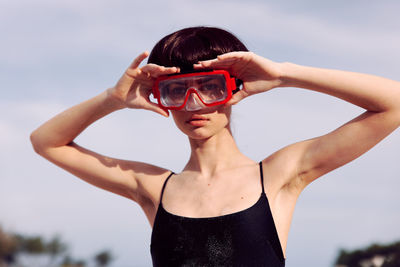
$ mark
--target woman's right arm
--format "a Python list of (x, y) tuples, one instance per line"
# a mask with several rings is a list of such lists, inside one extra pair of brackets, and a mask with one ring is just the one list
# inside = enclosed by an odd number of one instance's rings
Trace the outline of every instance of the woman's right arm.
[(177, 68), (167, 68), (151, 64), (139, 68), (140, 62), (149, 55), (146, 51), (136, 58), (115, 86), (92, 98), (68, 109), (54, 117), (42, 125), (31, 134), (31, 141), (35, 151), (43, 157), (85, 181), (98, 187), (126, 197), (138, 202), (142, 194), (139, 179), (148, 176), (162, 176), (168, 171), (149, 164), (106, 157), (77, 145), (73, 140), (87, 127), (99, 119), (117, 110), (125, 108), (144, 109), (150, 110), (168, 117), (168, 113), (149, 100), (152, 84), (157, 76), (177, 72)]

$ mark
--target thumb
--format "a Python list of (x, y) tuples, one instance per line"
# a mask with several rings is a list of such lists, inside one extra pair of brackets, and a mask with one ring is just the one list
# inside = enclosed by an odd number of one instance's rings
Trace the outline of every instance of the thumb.
[(234, 105), (236, 104), (249, 95), (246, 91), (242, 90), (238, 91), (240, 92), (235, 93), (232, 97), (226, 104), (227, 105)]
[(169, 113), (168, 110), (164, 109), (159, 107), (158, 104), (154, 103), (150, 101), (143, 107), (146, 109), (157, 113), (165, 117), (169, 117)]

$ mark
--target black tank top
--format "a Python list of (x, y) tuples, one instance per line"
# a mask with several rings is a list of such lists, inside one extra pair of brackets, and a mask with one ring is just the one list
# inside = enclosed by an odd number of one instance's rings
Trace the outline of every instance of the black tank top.
[(151, 238), (151, 253), (153, 265), (157, 267), (178, 266), (192, 267), (209, 266), (255, 266), (282, 267), (286, 264), (267, 198), (264, 189), (262, 165), (260, 161), (260, 171), (262, 190), (261, 196), (255, 204), (244, 210), (230, 214), (215, 217), (197, 218), (185, 217), (172, 214), (164, 209), (162, 203), (162, 198), (165, 186), (168, 180), (173, 174), (172, 172), (165, 181), (161, 193), (160, 201), (154, 223)]

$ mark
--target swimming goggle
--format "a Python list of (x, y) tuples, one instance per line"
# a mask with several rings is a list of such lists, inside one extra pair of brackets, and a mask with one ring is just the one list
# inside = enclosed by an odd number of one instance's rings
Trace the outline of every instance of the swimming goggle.
[(230, 76), (228, 72), (224, 70), (214, 70), (210, 71), (203, 71), (192, 73), (167, 75), (158, 77), (153, 87), (153, 94), (155, 98), (157, 98), (159, 106), (166, 109), (175, 110), (195, 111), (204, 108), (223, 104), (230, 100), (233, 93), (239, 90), (236, 79)]

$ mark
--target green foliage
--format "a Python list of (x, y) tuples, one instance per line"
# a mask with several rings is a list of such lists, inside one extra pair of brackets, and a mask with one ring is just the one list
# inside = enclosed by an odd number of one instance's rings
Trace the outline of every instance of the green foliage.
[[(0, 266), (7, 266), (7, 264), (15, 263), (15, 266), (25, 267), (30, 266), (32, 262), (40, 262), (40, 266), (49, 266), (53, 267), (57, 266), (62, 267), (86, 267), (86, 261), (80, 259), (78, 260), (71, 257), (68, 253), (68, 248), (65, 242), (61, 238), (60, 236), (55, 236), (48, 241), (39, 236), (27, 236), (19, 234), (12, 234), (4, 232), (0, 226)], [(113, 259), (112, 252), (105, 250), (96, 254), (96, 255), (93, 259), (98, 266), (104, 267), (110, 264)]]
[(9, 235), (2, 231), (1, 227), (0, 230), (0, 264), (2, 259), (5, 263), (10, 263), (14, 262), (15, 258), (15, 255), (17, 251), (17, 241), (14, 236)]
[(70, 255), (66, 255), (60, 265), (60, 267), (84, 267), (86, 266), (86, 262), (82, 260), (76, 260), (72, 259)]
[(45, 245), (41, 237), (37, 236), (31, 237), (25, 237), (21, 235), (17, 235), (14, 237), (16, 237), (18, 245), (18, 250), (25, 253), (30, 254), (41, 254), (45, 252)]
[[(336, 265), (351, 267), (360, 267), (365, 266), (365, 262), (367, 262), (373, 259), (377, 256), (382, 258), (383, 263), (381, 267), (400, 267), (400, 241), (386, 245), (378, 244), (373, 244), (368, 247), (363, 249), (359, 249), (351, 251), (348, 251), (341, 249), (336, 260)], [(361, 263), (364, 262), (364, 265)]]
[(113, 257), (112, 256), (111, 252), (107, 250), (104, 250), (97, 254), (96, 253), (95, 260), (97, 264), (97, 265), (102, 267), (106, 266), (111, 262)]
[(56, 236), (46, 244), (45, 249), (47, 253), (53, 257), (66, 251), (67, 249), (67, 245), (61, 241), (60, 237), (58, 236)]

